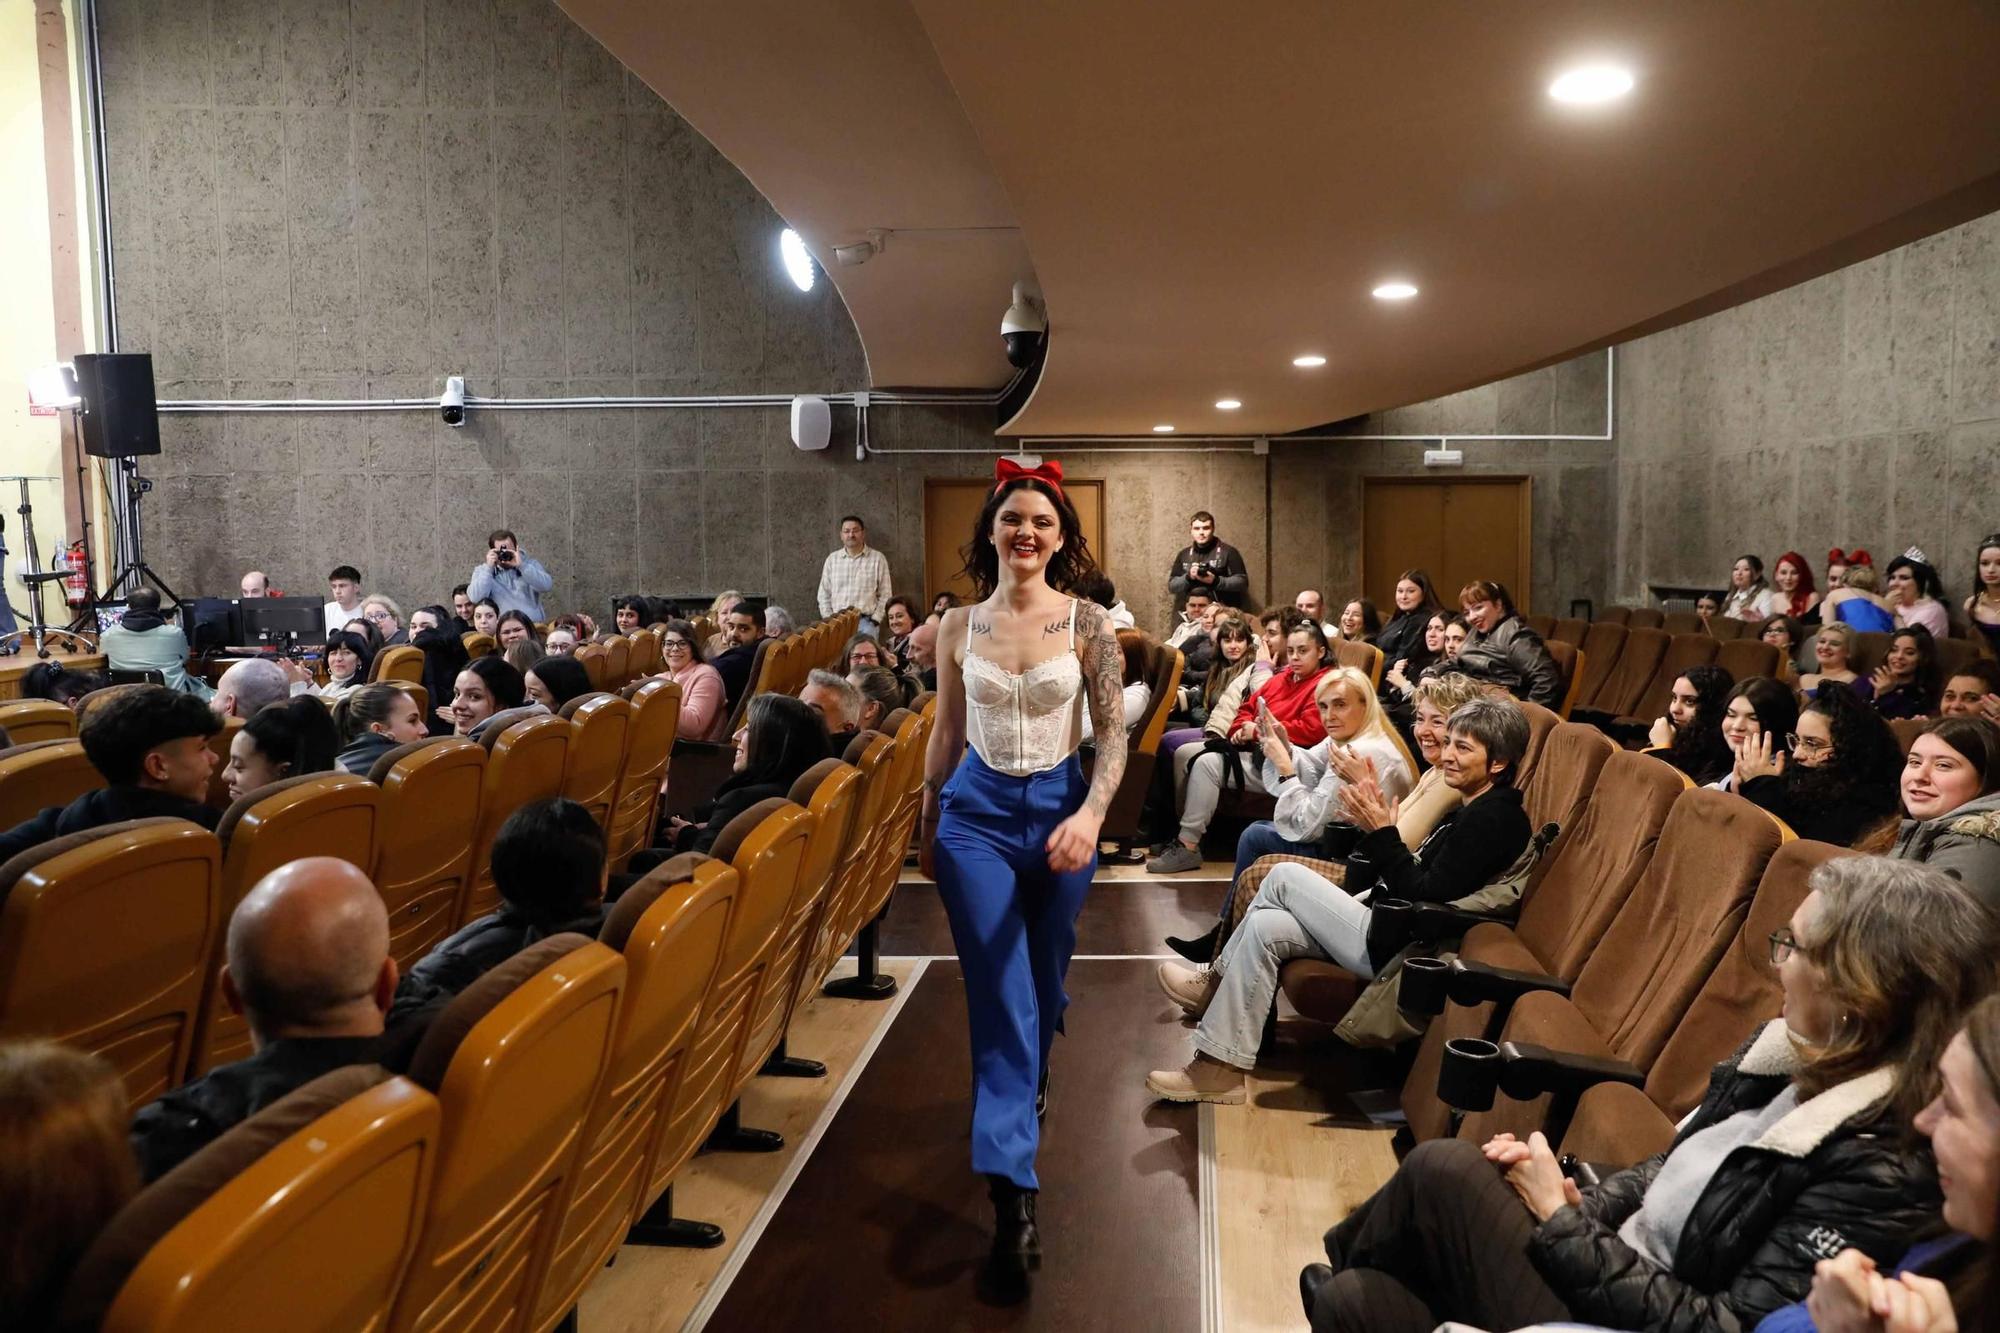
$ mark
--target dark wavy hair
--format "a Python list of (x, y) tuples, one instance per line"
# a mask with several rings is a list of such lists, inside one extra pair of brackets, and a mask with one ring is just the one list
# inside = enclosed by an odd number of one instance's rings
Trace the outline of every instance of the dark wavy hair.
[(1083, 576), (1096, 567), (1074, 507), (1058, 489), (1040, 478), (1018, 477), (998, 485), (982, 507), (970, 540), (960, 551), (964, 564), (961, 573), (974, 584), (976, 599), (983, 600), (998, 587), (999, 557), (991, 536), (994, 523), (1009, 497), (1023, 490), (1032, 490), (1047, 499), (1057, 512), (1062, 546), (1050, 558), (1045, 571), (1046, 582), (1056, 591), (1071, 592)]
[(1733, 767), (1734, 755), (1722, 734), (1721, 723), (1735, 683), (1733, 675), (1727, 669), (1713, 665), (1696, 665), (1681, 674), (1693, 687), (1696, 700), (1694, 717), (1688, 725), (1676, 729), (1672, 743), (1662, 757), (1698, 784), (1706, 784), (1719, 778)]
[[(364, 636), (353, 631), (339, 630), (327, 636), (322, 660), (327, 660), (336, 648), (345, 648), (354, 653), (359, 660), (352, 680), (359, 682), (368, 682), (376, 650)], [(329, 680), (331, 680), (331, 667), (328, 661)]]
[(1795, 800), (1833, 805), (1852, 803), (1873, 814), (1886, 816), (1901, 810), (1900, 779), (1905, 757), (1892, 729), (1870, 704), (1849, 689), (1822, 690), (1804, 711), (1826, 718), (1831, 736), (1832, 759), (1816, 766), (1789, 764), (1783, 774)]
[(813, 765), (833, 754), (828, 733), (822, 717), (797, 698), (776, 692), (754, 696), (745, 712), (748, 740), (743, 771), (733, 775), (720, 790), (756, 783), (789, 785)]
[(331, 771), (340, 748), (340, 733), (326, 705), (316, 697), (300, 696), (269, 704), (248, 720), (243, 729), (255, 748), (273, 762), (284, 765), (284, 777)]
[(1379, 635), (1382, 628), (1382, 617), (1372, 601), (1364, 597), (1354, 597), (1344, 603), (1340, 614), (1342, 619), (1348, 606), (1358, 606), (1361, 612), (1364, 639), (1371, 644)]
[(1946, 594), (1936, 569), (1931, 565), (1911, 558), (1905, 555), (1890, 561), (1883, 571), (1883, 578), (1885, 586), (1888, 578), (1900, 569), (1906, 569), (1910, 571), (1917, 585), (1920, 597), (1928, 597), (1942, 602), (1946, 600)]
[(1797, 695), (1791, 688), (1770, 677), (1752, 676), (1737, 682), (1724, 699), (1722, 712), (1726, 715), (1728, 704), (1740, 697), (1748, 699), (1763, 734), (1773, 737), (1774, 749), (1786, 748), (1784, 737), (1795, 730), (1799, 707)]
[(1427, 572), (1421, 568), (1413, 568), (1403, 571), (1397, 582), (1408, 581), (1419, 587), (1422, 599), (1417, 610), (1428, 615), (1442, 609), (1443, 605)]
[(1912, 624), (1895, 630), (1891, 636), (1891, 647), (1896, 639), (1909, 637), (1916, 647), (1917, 661), (1909, 688), (1919, 697), (1919, 713), (1932, 713), (1936, 711), (1944, 683), (1941, 664), (1935, 640), (1928, 628)]
[(489, 655), (472, 659), (461, 668), (461, 674), (468, 672), (479, 678), (493, 697), (495, 712), (521, 707), (525, 700), (525, 681), (522, 673), (498, 655)]

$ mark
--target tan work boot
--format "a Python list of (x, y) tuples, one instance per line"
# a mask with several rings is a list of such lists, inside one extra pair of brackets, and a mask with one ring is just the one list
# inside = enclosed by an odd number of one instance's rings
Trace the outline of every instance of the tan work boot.
[(1183, 1070), (1153, 1070), (1146, 1078), (1146, 1087), (1159, 1099), (1176, 1102), (1208, 1102), (1238, 1106), (1246, 1101), (1246, 1081), (1244, 1072), (1197, 1053)]
[(1204, 1014), (1219, 984), (1219, 973), (1213, 968), (1199, 969), (1172, 962), (1159, 964), (1156, 974), (1161, 989), (1189, 1016), (1198, 1019)]

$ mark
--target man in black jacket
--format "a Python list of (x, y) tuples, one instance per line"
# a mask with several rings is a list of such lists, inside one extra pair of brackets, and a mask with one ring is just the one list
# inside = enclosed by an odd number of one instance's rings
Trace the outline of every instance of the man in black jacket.
[(204, 803), (216, 758), (207, 741), (223, 724), (205, 701), (162, 685), (131, 685), (83, 707), (78, 735), (87, 757), (110, 785), (82, 795), (65, 807), (51, 807), (0, 835), (0, 862), (53, 838), (127, 820), (161, 816), (187, 819), (213, 830), (220, 813)]
[(1443, 818), (1415, 853), (1403, 844), (1395, 826), (1399, 803), (1386, 797), (1372, 777), (1346, 785), (1341, 793), (1348, 820), (1364, 832), (1348, 860), (1347, 890), (1294, 863), (1277, 866), (1268, 874), (1223, 954), (1206, 974), (1171, 962), (1158, 967), (1159, 983), (1171, 998), (1199, 1022), (1193, 1060), (1182, 1070), (1153, 1071), (1147, 1088), (1163, 1100), (1242, 1103), (1245, 1071), (1253, 1067), (1283, 963), (1297, 957), (1327, 958), (1366, 980), (1376, 973), (1367, 945), (1372, 910), (1350, 894), (1370, 887), (1381, 896), (1445, 904), (1472, 895), (1515, 863), (1532, 832), (1512, 777), (1527, 747), (1529, 728), (1524, 711), (1511, 699), (1481, 696), (1452, 713), (1437, 767), (1463, 803)]
[(1190, 520), (1191, 544), (1177, 553), (1170, 565), (1168, 584), (1177, 612), (1183, 606), (1190, 592), (1197, 588), (1204, 589), (1224, 604), (1239, 608), (1247, 605), (1248, 588), (1247, 569), (1239, 551), (1215, 537), (1215, 519), (1208, 511), (1197, 511)]
[(252, 1056), (215, 1069), (139, 1110), (132, 1123), (131, 1142), (146, 1181), (153, 1181), (248, 1117), (323, 1074), (355, 1064), (380, 1064), (400, 1070), (433, 1014), (428, 1010), (391, 1029), (383, 1021), (396, 987), (398, 969), (388, 953), (389, 925), (381, 897), (365, 873), (348, 862), (327, 856), (297, 859), (261, 879), (231, 916), (220, 983), (223, 1000), (248, 1021), (256, 1051)]
[(739, 606), (724, 615), (721, 633), (728, 647), (711, 659), (710, 663), (722, 678), (727, 704), (732, 710), (749, 685), (757, 648), (764, 638), (763, 628), (757, 615)]

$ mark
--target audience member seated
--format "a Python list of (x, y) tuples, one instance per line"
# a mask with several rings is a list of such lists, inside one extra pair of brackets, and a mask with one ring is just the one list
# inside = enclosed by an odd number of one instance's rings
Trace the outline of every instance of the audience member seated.
[(729, 613), (737, 608), (744, 600), (743, 593), (733, 589), (717, 594), (704, 616), (710, 623), (719, 627), (704, 646), (704, 660), (711, 661), (732, 645), (733, 640), (727, 632), (726, 621)]
[(469, 592), (469, 584), (459, 584), (452, 589), (450, 615), (439, 623), (445, 627), (451, 628), (462, 634), (473, 631), (474, 602)]
[(0, 1210), (7, 1221), (0, 1229), (0, 1324), (23, 1333), (57, 1327), (58, 1303), (71, 1271), (106, 1224), (136, 1194), (141, 1180), (126, 1135), (128, 1116), (125, 1087), (119, 1071), (103, 1057), (43, 1039), (0, 1041)]
[(757, 615), (743, 607), (740, 602), (722, 619), (720, 635), (726, 646), (713, 655), (710, 663), (722, 681), (728, 709), (732, 710), (749, 686), (757, 646), (764, 634)]
[(385, 647), (382, 636), (374, 623), (363, 617), (357, 616), (345, 623), (340, 631), (360, 638), (364, 643), (368, 654), (371, 658)]
[(1941, 671), (1935, 642), (1930, 632), (1919, 625), (1896, 630), (1882, 665), (1874, 671), (1868, 691), (1856, 691), (1864, 697), (1871, 697), (1876, 711), (1885, 718), (1902, 719), (1927, 717), (1936, 713), (1941, 693)]
[(309, 682), (293, 682), (288, 686), (293, 694), (309, 694), (328, 699), (337, 699), (368, 682), (374, 655), (368, 643), (361, 635), (348, 631), (338, 631), (328, 637), (324, 651), (328, 680), (324, 685), (314, 685)]
[(1939, 1061), (1939, 1092), (1914, 1120), (1914, 1129), (1928, 1140), (1937, 1165), (1947, 1234), (1917, 1242), (1892, 1268), (1879, 1267), (1865, 1251), (1849, 1248), (1816, 1267), (1811, 1290), (1804, 1303), (1780, 1310), (1757, 1325), (1757, 1333), (1943, 1333), (1991, 1329), (2000, 1304), (2000, 1274), (1993, 1252), (2000, 1209), (2000, 997), (1988, 997), (1975, 1006)]
[(515, 642), (500, 651), (500, 657), (516, 670), (524, 675), (539, 661), (543, 659), (546, 654), (539, 644), (531, 638), (517, 638)]
[(283, 595), (270, 587), (268, 576), (264, 571), (252, 570), (243, 575), (239, 583), (240, 595), (243, 599), (259, 599)]
[(961, 601), (957, 595), (949, 591), (941, 591), (934, 596), (931, 606), (930, 617), (941, 618), (945, 612), (960, 605)]
[(935, 691), (937, 686), (937, 670), (936, 647), (938, 632), (938, 623), (927, 622), (912, 631), (907, 646), (907, 655), (903, 663), (902, 674), (915, 688), (914, 692)]
[(1730, 619), (1759, 623), (1780, 610), (1782, 600), (1766, 579), (1762, 560), (1752, 553), (1737, 557), (1732, 567), (1728, 591), (1721, 604), (1721, 615)]
[(1887, 632), (1896, 627), (1892, 606), (1879, 594), (1880, 576), (1871, 565), (1855, 563), (1847, 567), (1840, 588), (1829, 591), (1821, 605), (1822, 623), (1831, 623), (1829, 616), (1849, 625), (1859, 632)]
[(619, 634), (628, 634), (647, 623), (648, 606), (644, 597), (633, 593), (613, 599), (614, 625)]
[(382, 647), (401, 645), (408, 642), (408, 634), (403, 623), (404, 617), (399, 605), (387, 595), (377, 593), (364, 597), (362, 604), (362, 615), (381, 637)]
[(765, 607), (764, 618), (764, 637), (769, 638), (781, 638), (797, 631), (796, 621), (790, 612), (782, 607), (773, 605)]
[(544, 642), (545, 652), (550, 656), (572, 656), (579, 643), (578, 634), (569, 626), (559, 622), (552, 626)]
[(1135, 620), (1130, 610), (1118, 597), (1114, 583), (1103, 570), (1094, 568), (1079, 580), (1071, 591), (1078, 597), (1095, 603), (1107, 611), (1107, 618), (1115, 629), (1135, 628)]
[[(1183, 686), (1180, 691), (1180, 713), (1194, 725), (1166, 730), (1161, 739), (1160, 756), (1164, 762), (1186, 745), (1199, 743), (1208, 735), (1221, 736), (1252, 688), (1269, 675), (1269, 664), (1259, 662), (1255, 636), (1248, 621), (1232, 610), (1221, 607), (1211, 616), (1213, 627), (1205, 641), (1214, 644), (1215, 656), (1198, 686)], [(1263, 678), (1253, 681), (1250, 674), (1261, 665)]]
[(22, 678), (20, 688), (21, 698), (46, 699), (61, 703), (74, 711), (85, 696), (110, 684), (109, 677), (101, 673), (78, 671), (53, 661), (38, 662), (29, 668)]
[(1547, 1139), (1435, 1140), (1417, 1146), (1385, 1187), (1326, 1235), (1329, 1266), (1308, 1267), (1300, 1282), (1316, 1333), (1426, 1333), (1443, 1319), (1499, 1329), (1568, 1318), (1623, 1329), (1749, 1330), (1764, 1316), (1807, 1295), (1817, 1263), (1849, 1247), (1886, 1266), (1937, 1225), (1940, 1200), (1936, 1163), (1911, 1130), (1938, 1088), (1938, 1066), (1956, 1029), (1993, 983), (1993, 948), (1984, 912), (1948, 875), (1874, 856), (1830, 860), (1812, 872), (1812, 891), (1770, 945), (1784, 993), (1784, 1016), (1770, 1021), (1711, 1077), (1709, 1091), (1668, 1150), (1584, 1190), (1565, 1178)]
[(1981, 538), (1976, 551), (1976, 589), (1963, 605), (1964, 614), (1972, 629), (1984, 639), (1989, 654), (2000, 659), (2000, 532)]
[(2000, 664), (1990, 659), (1975, 659), (1956, 670), (1947, 681), (1941, 694), (1938, 710), (1939, 716), (1981, 716), (1992, 722), (2000, 723)]
[[(1151, 702), (1151, 692), (1147, 669), (1147, 651), (1150, 637), (1135, 629), (1125, 628), (1115, 631), (1122, 659), (1121, 677), (1124, 719), (1128, 735), (1135, 733), (1144, 721)], [(1093, 742), (1094, 730), (1087, 708), (1082, 717), (1081, 740), (1085, 743)]]
[(1703, 633), (1714, 634), (1713, 621), (1721, 615), (1722, 601), (1721, 597), (1712, 593), (1704, 593), (1697, 597), (1695, 611)]
[(1316, 699), (1317, 690), (1326, 669), (1327, 644), (1317, 624), (1301, 618), (1285, 640), (1286, 669), (1273, 675), (1247, 699), (1231, 721), (1225, 740), (1200, 749), (1187, 745), (1175, 756), (1177, 796), (1182, 816), (1177, 838), (1146, 864), (1150, 874), (1180, 873), (1201, 868), (1200, 841), (1217, 809), (1226, 779), (1239, 777), (1244, 791), (1265, 791), (1259, 768), (1243, 760), (1258, 744), (1259, 718), (1268, 715), (1291, 745), (1310, 748), (1326, 738)]
[(207, 700), (214, 694), (210, 687), (186, 670), (189, 648), (183, 629), (162, 617), (160, 593), (149, 586), (135, 587), (127, 597), (127, 612), (119, 623), (101, 632), (100, 645), (111, 671), (159, 671), (167, 687)]
[(730, 820), (764, 799), (788, 796), (792, 785), (809, 767), (832, 754), (828, 733), (819, 716), (801, 700), (782, 694), (769, 693), (756, 696), (749, 704), (745, 725), (736, 732), (734, 773), (717, 787), (714, 797), (695, 823), (672, 816), (668, 828), (678, 850), (708, 852)]
[(1816, 697), (1823, 685), (1829, 683), (1849, 686), (1866, 696), (1872, 695), (1873, 684), (1859, 677), (1850, 664), (1858, 644), (1855, 629), (1844, 622), (1829, 621), (1822, 625), (1813, 640), (1812, 653), (1816, 669), (1801, 676), (1799, 682), (1801, 692), (1809, 699)]
[(1786, 757), (1780, 739), (1769, 734), (1746, 740), (1736, 750), (1735, 791), (1783, 821), (1800, 837), (1848, 847), (1898, 812), (1902, 750), (1887, 723), (1850, 691), (1834, 690), (1817, 697), (1800, 713)]
[(130, 685), (83, 708), (79, 720), (79, 739), (87, 757), (109, 785), (79, 796), (66, 807), (51, 807), (0, 835), (0, 862), (57, 837), (125, 820), (152, 817), (181, 817), (213, 830), (220, 814), (205, 803), (216, 759), (207, 742), (222, 726), (210, 708), (197, 699), (160, 685)]
[(908, 640), (919, 624), (914, 601), (909, 596), (899, 594), (890, 597), (885, 604), (884, 621), (882, 628), (884, 646), (900, 661), (907, 663)]
[(1459, 654), (1473, 633), (1463, 614), (1453, 615), (1446, 621), (1443, 637), (1443, 655), (1424, 671), (1426, 675), (1456, 670), (1455, 664)]
[(499, 629), (500, 609), (497, 602), (490, 598), (482, 598), (473, 603), (471, 621), (473, 632), (493, 636), (497, 639)]
[(309, 683), (310, 678), (298, 664), (260, 657), (237, 661), (221, 675), (208, 703), (218, 716), (248, 719), (269, 704), (288, 698), (293, 684), (302, 679)]
[[(1212, 633), (1215, 609), (1218, 605), (1205, 589), (1190, 594), (1179, 614), (1177, 622), (1166, 640), (1167, 645), (1180, 649), (1184, 657), (1182, 685), (1198, 688), (1213, 658)], [(1196, 662), (1198, 652), (1203, 660)]]
[(885, 668), (871, 667), (855, 671), (847, 678), (859, 691), (861, 698), (856, 726), (857, 731), (882, 730), (888, 714), (905, 705), (906, 693), (902, 679)]
[(351, 692), (334, 705), (331, 715), (343, 746), (336, 758), (336, 765), (342, 770), (367, 777), (378, 759), (390, 749), (427, 738), (430, 733), (414, 696), (391, 684), (371, 684)]
[[(1736, 683), (1727, 696), (1720, 724), (1721, 735), (1732, 757), (1743, 753), (1746, 745), (1754, 749), (1761, 737), (1771, 737), (1773, 754), (1791, 754), (1790, 739), (1798, 724), (1799, 703), (1797, 695), (1780, 681), (1767, 677), (1750, 677)], [(1729, 769), (1703, 785), (1720, 791), (1734, 791), (1736, 787), (1736, 769), (1733, 761)]]
[(498, 646), (503, 650), (520, 643), (529, 643), (535, 646), (539, 655), (540, 641), (535, 631), (535, 622), (520, 610), (510, 610), (499, 616), (497, 623), (496, 638)]
[(1412, 651), (1393, 659), (1385, 658), (1389, 663), (1383, 678), (1382, 694), (1385, 700), (1407, 707), (1413, 699), (1417, 683), (1432, 666), (1444, 661), (1447, 630), (1453, 618), (1445, 610), (1432, 611), (1422, 623), (1423, 634)]
[(669, 621), (662, 636), (662, 670), (658, 675), (679, 684), (681, 695), (677, 737), (690, 741), (717, 742), (725, 737), (730, 714), (724, 682), (716, 668), (704, 662), (704, 648), (692, 623), (678, 619)]
[(341, 747), (338, 729), (326, 706), (316, 698), (300, 697), (267, 706), (248, 721), (231, 740), (229, 758), (223, 772), (231, 801), (285, 778), (333, 770)]
[(1350, 642), (1363, 642), (1373, 644), (1381, 629), (1382, 623), (1379, 613), (1372, 602), (1366, 599), (1351, 599), (1344, 606), (1337, 625), (1339, 637)]
[(1779, 649), (1784, 663), (1792, 670), (1797, 670), (1799, 663), (1799, 652), (1805, 642), (1806, 631), (1802, 623), (1787, 613), (1780, 613), (1769, 617), (1758, 626), (1757, 639)]
[(1711, 783), (1734, 769), (1735, 753), (1723, 735), (1722, 721), (1735, 681), (1730, 672), (1714, 665), (1698, 665), (1673, 681), (1667, 713), (1653, 722), (1648, 741), (1661, 758), (1699, 784)]
[(885, 667), (895, 671), (897, 665), (889, 659), (878, 640), (866, 633), (857, 633), (845, 644), (839, 666), (840, 673), (845, 675), (857, 670), (870, 667)]
[(1551, 709), (1559, 708), (1564, 690), (1560, 672), (1541, 638), (1516, 611), (1505, 586), (1489, 580), (1475, 580), (1460, 591), (1461, 605), (1470, 634), (1452, 659), (1453, 669)]
[(1327, 958), (1363, 979), (1374, 977), (1377, 963), (1367, 948), (1372, 909), (1353, 895), (1363, 890), (1410, 901), (1450, 903), (1475, 893), (1516, 861), (1532, 833), (1513, 774), (1529, 742), (1529, 725), (1520, 705), (1507, 698), (1474, 698), (1452, 712), (1438, 766), (1461, 800), (1416, 851), (1405, 845), (1396, 826), (1397, 802), (1370, 773), (1359, 773), (1340, 792), (1345, 817), (1362, 832), (1348, 859), (1346, 889), (1296, 863), (1278, 864), (1265, 876), (1240, 925), (1207, 973), (1173, 963), (1161, 963), (1157, 975), (1168, 996), (1199, 1022), (1192, 1059), (1180, 1070), (1155, 1070), (1146, 1079), (1148, 1090), (1165, 1101), (1244, 1102), (1244, 1072), (1254, 1067), (1283, 963), (1295, 958)]
[(1949, 637), (1949, 619), (1946, 596), (1938, 575), (1928, 557), (1919, 547), (1912, 546), (1886, 567), (1886, 599), (1892, 608), (1897, 627), (1921, 627), (1937, 638)]
[[(1426, 571), (1412, 568), (1400, 575), (1394, 589), (1395, 611), (1373, 640), (1383, 653), (1384, 663), (1392, 665), (1400, 660), (1418, 660), (1425, 654), (1429, 621), (1443, 609)], [(1413, 678), (1425, 663), (1418, 662), (1417, 669), (1407, 673)], [(1434, 655), (1440, 648), (1432, 647), (1428, 651)]]
[(420, 609), (411, 616), (411, 643), (425, 654), (421, 682), (435, 711), (425, 722), (431, 735), (452, 734), (452, 724), (443, 706), (452, 698), (457, 677), (470, 659), (455, 621), (441, 606), (432, 605)]
[(1913, 743), (1902, 772), (1901, 793), (1905, 816), (1890, 854), (1898, 858), (1921, 861), (1953, 874), (2000, 918), (2000, 726), (1980, 718), (1956, 717), (1933, 721)]
[(328, 575), (330, 600), (323, 605), (324, 630), (328, 633), (341, 629), (352, 619), (360, 614), (362, 603), (361, 575), (353, 565), (342, 564), (335, 567)]
[(1295, 596), (1294, 607), (1303, 617), (1320, 626), (1323, 634), (1330, 642), (1340, 637), (1339, 626), (1327, 618), (1325, 599), (1318, 589), (1303, 589)]
[(593, 692), (586, 668), (572, 657), (545, 655), (536, 660), (522, 675), (527, 698), (551, 712), (559, 712), (570, 701)]
[(864, 694), (858, 685), (848, 678), (827, 670), (813, 669), (798, 698), (819, 715), (829, 734), (832, 753), (837, 756), (844, 753), (847, 743), (858, 734), (864, 709)]
[(389, 927), (382, 899), (364, 871), (343, 860), (319, 855), (296, 860), (263, 877), (230, 916), (221, 997), (249, 1025), (255, 1053), (213, 1070), (139, 1110), (132, 1123), (131, 1141), (146, 1181), (156, 1180), (232, 1127), (313, 1079), (342, 1067), (370, 1063), (400, 1069), (433, 1013), (421, 1011), (390, 1028), (384, 1023), (399, 977), (388, 951)]
[(451, 702), (438, 711), (450, 721), (454, 735), (477, 737), (482, 734), (481, 728), (497, 714), (521, 708), (526, 702), (525, 680), (520, 672), (501, 658), (489, 656), (470, 660), (454, 682)]
[(456, 994), (526, 947), (557, 934), (576, 932), (595, 939), (604, 922), (607, 875), (605, 837), (587, 809), (575, 801), (559, 798), (527, 803), (507, 818), (494, 838), (491, 870), (502, 907), (463, 926), (415, 964), (397, 987), (390, 1021)]
[(1777, 595), (1775, 611), (1800, 623), (1818, 619), (1817, 610), (1820, 600), (1813, 573), (1805, 557), (1794, 551), (1788, 551), (1779, 557), (1772, 570), (1772, 584)]

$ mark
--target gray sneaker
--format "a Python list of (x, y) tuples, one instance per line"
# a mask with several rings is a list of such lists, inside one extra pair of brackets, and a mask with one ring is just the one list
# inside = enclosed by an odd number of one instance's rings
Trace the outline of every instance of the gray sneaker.
[(1204, 865), (1200, 854), (1175, 841), (1164, 853), (1149, 860), (1146, 864), (1146, 872), (1154, 874), (1170, 874), (1198, 870)]

